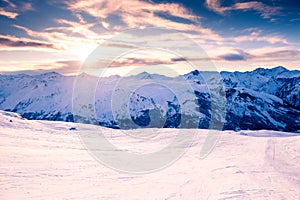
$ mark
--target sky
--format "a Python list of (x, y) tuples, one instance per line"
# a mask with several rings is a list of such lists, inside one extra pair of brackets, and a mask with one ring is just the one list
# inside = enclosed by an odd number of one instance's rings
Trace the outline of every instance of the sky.
[[(107, 59), (97, 63), (97, 67), (109, 69), (109, 74), (124, 74), (126, 70), (136, 67), (145, 66), (155, 69), (165, 66), (176, 69), (183, 73), (191, 69), (185, 63), (202, 60), (195, 65), (209, 66), (206, 62), (212, 63), (215, 69), (219, 71), (245, 71), (252, 70), (258, 67), (270, 68), (278, 66), (283, 66), (289, 69), (300, 69), (300, 1), (288, 0), (265, 0), (261, 1), (249, 0), (167, 0), (163, 1), (157, 0), (31, 0), (24, 1), (17, 0), (0, 0), (0, 73), (15, 72), (40, 72), (55, 71), (65, 75), (75, 75), (82, 71), (94, 49), (101, 47), (101, 59)], [(155, 34), (146, 34), (149, 26), (157, 30)], [(110, 42), (122, 38), (122, 42), (117, 44)], [(195, 44), (199, 47), (194, 49), (190, 48)], [(166, 30), (170, 31), (161, 33), (160, 30)], [(116, 52), (124, 54), (118, 56)]]

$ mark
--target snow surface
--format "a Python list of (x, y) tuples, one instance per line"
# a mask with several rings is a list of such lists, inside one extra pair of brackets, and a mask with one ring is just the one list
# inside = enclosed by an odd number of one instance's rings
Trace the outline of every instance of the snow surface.
[[(120, 144), (139, 151), (148, 150), (149, 141), (134, 143), (121, 134), (120, 130), (109, 129), (97, 126), (62, 122), (39, 121), (22, 119), (19, 115), (7, 112), (0, 111), (0, 156), (1, 160), (0, 171), (0, 199), (135, 199), (262, 199), (300, 199), (300, 137), (295, 134), (273, 131), (242, 131), (238, 132), (226, 131), (222, 133), (215, 149), (205, 159), (199, 159), (199, 153), (201, 149), (201, 145), (208, 134), (206, 130), (183, 130), (183, 135), (197, 131), (197, 140), (180, 159), (170, 166), (156, 172), (138, 175), (118, 172), (106, 167), (94, 160), (86, 150), (78, 135), (79, 131), (93, 132), (100, 129), (106, 134), (111, 134), (115, 144)], [(175, 129), (161, 129), (159, 140), (155, 140), (150, 143), (151, 149), (161, 148)], [(153, 131), (153, 129), (143, 129), (143, 131)], [(70, 130), (73, 126), (77, 130)]]

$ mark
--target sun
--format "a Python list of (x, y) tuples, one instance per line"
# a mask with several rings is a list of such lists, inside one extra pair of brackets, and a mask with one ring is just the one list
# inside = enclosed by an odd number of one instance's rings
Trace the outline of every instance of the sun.
[(78, 45), (78, 47), (74, 50), (73, 54), (74, 53), (78, 59), (79, 60), (82, 62), (84, 62), (88, 57), (97, 47), (97, 45), (95, 44), (81, 44), (83, 45)]

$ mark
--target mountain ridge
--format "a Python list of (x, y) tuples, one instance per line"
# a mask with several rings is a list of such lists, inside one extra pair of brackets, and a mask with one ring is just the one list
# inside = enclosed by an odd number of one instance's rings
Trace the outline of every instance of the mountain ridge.
[[(216, 117), (219, 121), (222, 116), (212, 116), (210, 91), (205, 81), (209, 80), (216, 81), (213, 75), (218, 72), (202, 72), (195, 70), (189, 73), (173, 78), (162, 75), (150, 74), (146, 72), (128, 77), (117, 76), (98, 78), (87, 74), (86, 81), (96, 85), (94, 105), (88, 105), (96, 108), (93, 123), (112, 128), (135, 128), (126, 124), (130, 119), (135, 124), (146, 128), (156, 126), (152, 123), (154, 117), (165, 122), (164, 127), (180, 128), (180, 122), (181, 118), (191, 119), (192, 123), (198, 123), (198, 128), (209, 128), (212, 118)], [(258, 68), (252, 71), (242, 72), (220, 72), (226, 99), (226, 113), (223, 130), (258, 129), (268, 129), (284, 131), (300, 131), (300, 70), (289, 70), (281, 66), (270, 69)], [(36, 119), (62, 121), (74, 121), (89, 123), (89, 121), (74, 113), (73, 87), (77, 77), (73, 76), (64, 76), (56, 72), (49, 72), (38, 75), (17, 74), (13, 75), (0, 75), (0, 109), (17, 112), (27, 119)], [(120, 96), (129, 88), (139, 84), (143, 87), (138, 93), (144, 95), (131, 97), (127, 108), (130, 116), (115, 116), (111, 107), (112, 97), (116, 95), (115, 86), (122, 81)], [(158, 87), (155, 83), (177, 86), (182, 99), (189, 93), (180, 79), (190, 85), (194, 94), (194, 99), (186, 97), (189, 109), (183, 113), (182, 106), (168, 88)], [(88, 92), (90, 89), (83, 87), (82, 91)], [(142, 104), (140, 100), (141, 96), (146, 100)], [(149, 91), (154, 91), (152, 95), (148, 95)], [(120, 113), (125, 111), (121, 109), (116, 112)], [(148, 87), (151, 80), (153, 85)]]

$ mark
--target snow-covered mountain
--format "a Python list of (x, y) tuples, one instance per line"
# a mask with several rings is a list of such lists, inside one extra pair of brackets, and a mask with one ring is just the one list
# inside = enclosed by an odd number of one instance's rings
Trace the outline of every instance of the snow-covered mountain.
[[(282, 67), (277, 67), (272, 69), (259, 68), (249, 72), (221, 72), (221, 82), (217, 79), (218, 73), (214, 72), (200, 72), (196, 70), (184, 75), (173, 78), (145, 72), (140, 74), (127, 77), (114, 76), (101, 78), (94, 77), (87, 74), (81, 74), (77, 77), (63, 76), (55, 72), (29, 76), (24, 74), (12, 75), (0, 75), (0, 109), (14, 111), (29, 119), (37, 119), (61, 121), (72, 121), (97, 124), (109, 127), (127, 129), (139, 127), (152, 127), (213, 128), (212, 123), (221, 124), (224, 130), (257, 129), (267, 129), (289, 131), (300, 131), (300, 70), (290, 71)], [(218, 99), (212, 98), (214, 92), (224, 96), (224, 105), (219, 105)], [(212, 86), (222, 84), (224, 89)], [(226, 107), (226, 112), (223, 116), (222, 107)], [(212, 108), (213, 105), (218, 105)]]

